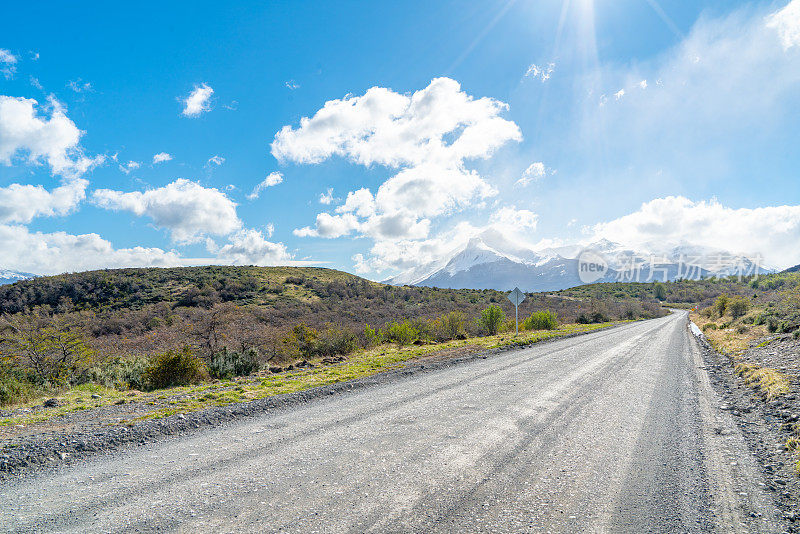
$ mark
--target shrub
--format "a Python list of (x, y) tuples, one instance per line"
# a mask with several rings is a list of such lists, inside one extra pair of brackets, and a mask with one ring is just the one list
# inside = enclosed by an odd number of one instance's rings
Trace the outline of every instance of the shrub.
[(796, 330), (795, 330), (793, 334), (793, 337), (795, 340), (800, 339), (800, 329)]
[(749, 301), (745, 298), (736, 298), (729, 301), (727, 308), (733, 318), (737, 318), (742, 317), (746, 314), (748, 310), (750, 305)]
[(253, 348), (249, 348), (240, 352), (238, 351), (230, 351), (224, 347), (222, 350), (214, 354), (208, 367), (208, 370), (212, 378), (223, 379), (239, 376), (246, 376), (258, 371), (260, 366), (258, 359), (258, 352)]
[(295, 345), (300, 354), (306, 357), (313, 357), (318, 334), (317, 331), (301, 323), (293, 328), (289, 336), (290, 344)]
[(179, 350), (171, 350), (153, 357), (143, 376), (145, 387), (149, 389), (160, 389), (197, 383), (209, 377), (205, 363), (193, 353), (187, 345)]
[(368, 325), (366, 325), (362, 333), (362, 346), (365, 348), (369, 348), (377, 346), (382, 343), (382, 336), (380, 331), (374, 329)]
[(356, 335), (348, 329), (328, 326), (318, 337), (313, 349), (315, 355), (324, 356), (343, 355), (353, 353), (358, 347), (358, 341)]
[(768, 316), (766, 319), (766, 324), (768, 332), (773, 333), (777, 332), (779, 325), (777, 318), (773, 316)]
[(32, 396), (34, 391), (33, 385), (19, 377), (11, 370), (0, 367), (0, 405), (4, 406), (23, 402)]
[(590, 324), (607, 322), (608, 318), (603, 313), (599, 311), (588, 313), (581, 313), (577, 318), (577, 322), (581, 324)]
[(410, 344), (418, 339), (418, 334), (407, 320), (401, 323), (397, 322), (390, 323), (387, 328), (387, 337), (389, 341), (394, 342), (401, 346)]
[(552, 330), (558, 328), (559, 322), (556, 314), (548, 310), (542, 310), (534, 313), (524, 320), (521, 327), (526, 330)]
[(111, 358), (89, 369), (86, 376), (87, 381), (120, 390), (129, 389), (143, 389), (145, 385), (144, 380), (144, 376), (145, 372), (149, 366), (150, 362), (147, 358), (140, 356), (126, 357), (128, 358), (119, 357)]
[(497, 334), (505, 319), (505, 314), (499, 306), (492, 305), (482, 311), (479, 319), (479, 323), (489, 336)]
[(465, 339), (467, 336), (466, 325), (467, 327), (467, 321), (466, 317), (462, 312), (454, 311), (441, 316), (436, 322), (435, 328), (437, 339), (444, 341), (458, 339)]
[(654, 289), (654, 295), (657, 300), (662, 301), (666, 300), (667, 294), (666, 287), (661, 282), (655, 282), (653, 287)]
[(729, 301), (729, 297), (725, 294), (721, 294), (723, 295), (718, 296), (714, 303), (713, 308), (715, 314), (720, 317), (724, 316), (727, 310), (728, 305)]
[(714, 323), (708, 323), (704, 325), (703, 325), (702, 329), (703, 331), (712, 330), (717, 330), (718, 328), (718, 326)]

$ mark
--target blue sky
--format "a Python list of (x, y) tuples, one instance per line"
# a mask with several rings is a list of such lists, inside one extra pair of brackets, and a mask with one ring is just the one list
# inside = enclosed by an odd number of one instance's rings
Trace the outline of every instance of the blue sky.
[(438, 257), (490, 225), (531, 246), (591, 241), (602, 236), (640, 248), (687, 243), (761, 255), (778, 268), (800, 263), (800, 149), (800, 2), (669, 2), (658, 0), (546, 0), (522, 2), (247, 2), (137, 3), (134, 9), (103, 3), (5, 6), (0, 29), (0, 267), (45, 274), (104, 267), (209, 263), (320, 264), (380, 279)]

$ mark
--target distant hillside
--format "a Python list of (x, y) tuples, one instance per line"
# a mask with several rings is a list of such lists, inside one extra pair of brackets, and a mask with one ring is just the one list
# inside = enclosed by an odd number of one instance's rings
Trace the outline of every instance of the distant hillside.
[[(249, 267), (210, 266), (200, 267), (103, 270), (38, 278), (0, 287), (0, 314), (15, 314), (32, 310), (84, 331), (96, 349), (105, 354), (151, 354), (187, 343), (202, 347), (210, 354), (215, 346), (256, 347), (263, 354), (280, 352), (289, 331), (300, 323), (319, 330), (331, 325), (361, 333), (366, 325), (381, 327), (393, 321), (406, 319), (431, 320), (451, 311), (461, 311), (471, 325), (486, 306), (497, 304), (513, 315), (513, 307), (505, 293), (492, 290), (464, 290), (384, 285), (336, 270), (306, 267)], [(651, 293), (645, 291), (640, 298), (608, 296), (602, 303), (569, 299), (554, 299), (545, 294), (529, 294), (519, 309), (521, 319), (537, 310), (550, 309), (564, 321), (574, 322), (580, 314), (596, 314), (597, 319), (652, 317), (663, 313)]]
[(797, 265), (784, 270), (783, 272), (787, 273), (794, 272), (800, 272), (800, 264)]

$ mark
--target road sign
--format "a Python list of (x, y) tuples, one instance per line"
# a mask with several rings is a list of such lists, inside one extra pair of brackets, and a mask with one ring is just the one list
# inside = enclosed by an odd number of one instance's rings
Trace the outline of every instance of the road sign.
[(518, 287), (514, 287), (516, 288), (508, 295), (509, 300), (517, 307), (521, 302), (525, 300), (525, 295)]
[(519, 304), (525, 300), (525, 295), (518, 287), (514, 287), (516, 288), (508, 295), (509, 300), (515, 305), (515, 319), (516, 333), (518, 336), (518, 308)]

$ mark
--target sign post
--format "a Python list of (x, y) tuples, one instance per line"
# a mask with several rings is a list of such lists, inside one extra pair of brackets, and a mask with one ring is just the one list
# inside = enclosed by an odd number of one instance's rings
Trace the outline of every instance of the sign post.
[(526, 297), (522, 291), (518, 287), (514, 287), (516, 288), (508, 295), (509, 300), (515, 305), (515, 317), (516, 335), (518, 335), (518, 307), (520, 303), (524, 301)]

